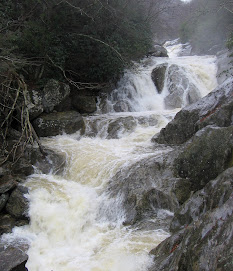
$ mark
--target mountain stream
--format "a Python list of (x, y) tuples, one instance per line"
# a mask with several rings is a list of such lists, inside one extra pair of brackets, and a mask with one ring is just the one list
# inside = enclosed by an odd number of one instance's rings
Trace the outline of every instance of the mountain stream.
[[(170, 58), (147, 57), (140, 62), (135, 64), (131, 70), (126, 71), (117, 88), (105, 103), (105, 113), (100, 102), (98, 112), (90, 116), (85, 116), (86, 132), (81, 137), (79, 133), (71, 135), (64, 135), (43, 139), (42, 144), (66, 156), (67, 164), (63, 174), (57, 175), (52, 172), (46, 175), (39, 172), (29, 177), (26, 184), (29, 188), (30, 213), (30, 225), (22, 227), (14, 228), (13, 233), (2, 236), (9, 242), (24, 242), (29, 244), (27, 267), (29, 271), (137, 271), (147, 270), (153, 260), (147, 253), (167, 237), (169, 233), (162, 229), (144, 230), (122, 225), (127, 216), (117, 200), (110, 199), (105, 189), (112, 177), (121, 169), (142, 159), (156, 155), (160, 155), (168, 150), (156, 150), (151, 141), (152, 136), (159, 132), (174, 116), (181, 108), (167, 109), (164, 103), (169, 88), (166, 74), (164, 90), (159, 95), (151, 78), (151, 72), (157, 66), (165, 63), (169, 66), (176, 65), (181, 69), (190, 84), (191, 83), (198, 89), (200, 97), (204, 96), (216, 87), (216, 60), (214, 56), (177, 56), (182, 54), (182, 46), (173, 42), (168, 42), (166, 45)], [(114, 105), (119, 101), (124, 101), (130, 110), (123, 112), (115, 112)], [(187, 100), (182, 93), (182, 106), (187, 105)]]

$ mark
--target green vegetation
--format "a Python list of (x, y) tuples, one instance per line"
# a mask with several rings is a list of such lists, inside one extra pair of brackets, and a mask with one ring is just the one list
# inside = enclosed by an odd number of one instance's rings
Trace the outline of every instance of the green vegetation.
[(56, 0), (49, 1), (33, 0), (23, 0), (11, 1), (3, 0), (0, 4), (0, 28), (1, 36), (0, 41), (1, 55), (12, 56), (29, 60), (38, 65), (36, 69), (27, 67), (25, 71), (20, 70), (26, 81), (32, 81), (43, 84), (43, 80), (51, 77), (62, 80), (66, 77), (75, 82), (89, 82), (104, 83), (115, 78), (131, 61), (140, 58), (147, 52), (151, 45), (151, 35), (149, 22), (145, 22), (144, 18), (145, 6), (140, 5), (138, 1), (134, 0), (127, 1), (121, 0), (99, 1), (93, 0), (82, 1), (78, 0), (60, 1)]

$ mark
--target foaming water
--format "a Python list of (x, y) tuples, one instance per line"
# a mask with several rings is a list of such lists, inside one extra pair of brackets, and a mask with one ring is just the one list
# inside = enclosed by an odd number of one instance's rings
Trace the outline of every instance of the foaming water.
[[(152, 136), (159, 132), (174, 116), (179, 109), (165, 110), (164, 99), (167, 94), (166, 84), (162, 93), (159, 95), (151, 78), (151, 72), (157, 65), (165, 63), (169, 65), (175, 64), (185, 71), (187, 77), (198, 89), (203, 97), (216, 86), (215, 72), (216, 74), (215, 57), (177, 57), (180, 48), (173, 48), (172, 58), (148, 58), (136, 65), (134, 70), (127, 71), (119, 84), (118, 88), (107, 101), (110, 109), (108, 113), (89, 116), (84, 118), (86, 129), (84, 136), (78, 134), (57, 136), (43, 139), (43, 144), (57, 152), (65, 155), (67, 164), (62, 175), (46, 174), (35, 174), (29, 177), (26, 184), (29, 189), (30, 211), (30, 225), (14, 229), (12, 234), (3, 235), (3, 240), (9, 242), (24, 242), (29, 244), (27, 267), (29, 271), (140, 271), (147, 270), (153, 260), (148, 253), (170, 234), (161, 229), (145, 230), (122, 226), (127, 217), (121, 205), (121, 199), (109, 199), (106, 192), (109, 182), (119, 170), (126, 168), (140, 160), (168, 152), (171, 148), (163, 147), (157, 148), (151, 141)], [(128, 109), (118, 113), (114, 112), (114, 106), (119, 100), (127, 103)], [(170, 51), (175, 44), (170, 44)]]

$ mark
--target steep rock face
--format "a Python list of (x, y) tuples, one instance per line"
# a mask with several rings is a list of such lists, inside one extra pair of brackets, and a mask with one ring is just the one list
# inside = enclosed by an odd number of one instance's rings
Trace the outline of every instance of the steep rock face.
[[(109, 198), (121, 198), (121, 208), (123, 207), (125, 214), (125, 225), (142, 225), (151, 218), (156, 220), (155, 223), (161, 227), (165, 227), (171, 217), (164, 216), (160, 222), (159, 215), (162, 209), (172, 212), (177, 209), (179, 205), (172, 186), (176, 183), (177, 179), (173, 177), (171, 165), (175, 155), (177, 155), (170, 150), (163, 150), (169, 152), (169, 154), (148, 159), (143, 159), (118, 172), (111, 181), (108, 188), (109, 194)], [(168, 216), (170, 216), (168, 211)]]
[(188, 225), (194, 221), (196, 221), (204, 214), (209, 211), (211, 211), (218, 207), (222, 206), (229, 200), (230, 200), (233, 195), (233, 178), (232, 180), (233, 172), (233, 168), (231, 167), (218, 176), (216, 179), (210, 182), (202, 189), (196, 192), (191, 198), (187, 200), (175, 214), (170, 227), (171, 231), (175, 232)]
[(60, 112), (48, 114), (41, 115), (41, 116), (33, 121), (33, 125), (35, 130), (40, 137), (51, 136), (55, 136), (64, 133), (70, 134), (75, 132), (79, 130), (83, 133), (85, 125), (82, 117), (78, 112), (72, 111), (68, 111), (70, 112)]
[(196, 191), (200, 189), (207, 183), (212, 179), (216, 178), (219, 174), (229, 167), (232, 162), (233, 144), (233, 126), (221, 128), (212, 126), (208, 126), (198, 132), (184, 147), (183, 152), (180, 153), (174, 163), (175, 170), (177, 175), (182, 178), (190, 180), (191, 185), (190, 189), (193, 191)]
[[(229, 80), (214, 91), (199, 101), (182, 109), (175, 117), (166, 127), (162, 129), (159, 135), (153, 138), (154, 141), (159, 143), (166, 144), (181, 144), (185, 142), (193, 136), (199, 129), (216, 122), (218, 126), (222, 126), (227, 125), (232, 123), (232, 118), (230, 115), (232, 112), (232, 106), (233, 84), (231, 80)], [(225, 121), (221, 122), (223, 118)]]
[[(233, 269), (232, 255), (233, 255), (232, 237), (233, 233), (232, 228), (233, 223), (232, 192), (232, 167), (215, 181), (213, 181), (209, 191), (206, 189), (196, 193), (179, 213), (175, 217), (180, 220), (181, 224), (185, 224), (185, 228), (181, 229), (161, 243), (158, 247), (151, 251), (151, 254), (154, 255), (154, 264), (149, 271), (166, 270), (224, 270), (229, 271)], [(187, 222), (192, 222), (189, 224), (180, 218), (186, 213), (187, 217)], [(231, 191), (227, 191), (229, 187)], [(217, 196), (214, 200), (213, 196)], [(214, 195), (210, 194), (212, 191)]]

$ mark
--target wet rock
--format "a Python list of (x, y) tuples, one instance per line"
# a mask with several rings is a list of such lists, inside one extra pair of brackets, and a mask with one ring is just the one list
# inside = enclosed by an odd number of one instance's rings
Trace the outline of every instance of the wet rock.
[(196, 221), (204, 214), (209, 211), (211, 211), (218, 207), (221, 207), (226, 202), (232, 198), (233, 194), (233, 178), (232, 180), (233, 172), (233, 168), (229, 168), (221, 174), (214, 180), (208, 183), (202, 190), (198, 191), (188, 200), (181, 207), (175, 214), (170, 227), (171, 231), (174, 232), (179, 230), (185, 227), (194, 221)]
[(118, 101), (116, 103), (113, 107), (116, 113), (117, 112), (128, 112), (132, 111), (130, 109), (130, 105), (126, 102), (122, 100)]
[(7, 246), (3, 244), (1, 244), (0, 247), (0, 261), (1, 271), (25, 271), (29, 270), (25, 267), (25, 265), (28, 259), (28, 257), (26, 253), (26, 250), (23, 246), (19, 247)]
[(4, 193), (14, 188), (17, 184), (17, 183), (13, 177), (14, 176), (8, 175), (6, 175), (1, 178), (0, 179), (0, 194)]
[(173, 183), (171, 165), (173, 153), (169, 152), (169, 156), (165, 155), (162, 157), (154, 157), (136, 162), (121, 170), (117, 173), (111, 181), (108, 188), (109, 194), (109, 198), (113, 199), (116, 197), (121, 200), (121, 207), (125, 212), (125, 225), (130, 225), (141, 224), (144, 220), (148, 221), (148, 219), (157, 219), (159, 212), (163, 209), (173, 212), (179, 205), (177, 200), (173, 193), (172, 188)]
[(53, 111), (55, 106), (58, 106), (70, 93), (70, 87), (67, 85), (56, 80), (52, 79), (48, 81), (43, 90), (43, 94), (42, 103), (44, 111), (44, 112), (49, 113)]
[(184, 70), (180, 67), (174, 64), (168, 68), (167, 81), (167, 85), (169, 94), (165, 97), (164, 103), (166, 108), (169, 109), (180, 108), (184, 105), (186, 105), (195, 102), (200, 98), (200, 94), (198, 90), (189, 80), (186, 76)]
[(28, 214), (29, 204), (28, 199), (24, 195), (28, 193), (28, 189), (26, 187), (22, 186), (18, 186), (11, 194), (7, 203), (6, 207), (6, 211), (11, 215), (16, 218), (21, 219), (27, 218)]
[(0, 197), (0, 213), (5, 206), (9, 197), (9, 194), (1, 194)]
[(159, 65), (157, 67), (153, 69), (151, 74), (151, 78), (155, 85), (157, 89), (158, 93), (161, 93), (164, 87), (165, 80), (165, 76), (168, 65), (167, 63)]
[(84, 132), (85, 126), (82, 116), (77, 112), (73, 111), (70, 111), (66, 112), (60, 112), (41, 115), (41, 116), (33, 121), (33, 125), (36, 132), (38, 136), (42, 137), (49, 136), (55, 136), (64, 133), (70, 134), (79, 131), (82, 133)]
[(187, 142), (184, 149), (178, 156), (174, 163), (174, 166), (178, 176), (182, 178), (190, 180), (192, 191), (196, 191), (200, 189), (211, 180), (215, 178), (222, 172), (232, 164), (233, 160), (232, 154), (233, 150), (233, 126), (221, 128), (217, 127), (208, 126), (201, 130), (193, 137), (191, 141)]
[(37, 169), (38, 170), (44, 174), (49, 174), (52, 170), (53, 174), (61, 174), (63, 171), (66, 164), (66, 158), (65, 154), (60, 153), (56, 153), (56, 152), (52, 150), (46, 149), (43, 150), (43, 155), (40, 151), (38, 147), (37, 149), (34, 148), (31, 154), (30, 161)]
[(149, 51), (147, 54), (147, 56), (162, 57), (168, 57), (168, 55), (167, 51), (163, 46), (159, 45), (155, 45), (153, 50)]
[(183, 204), (190, 196), (192, 192), (191, 182), (187, 179), (181, 179), (183, 178), (178, 179), (174, 180), (174, 186), (173, 191), (176, 196), (177, 199), (180, 204)]
[(4, 233), (10, 233), (12, 230), (16, 225), (16, 219), (12, 217), (12, 216), (8, 214), (3, 214), (5, 215), (0, 215), (0, 235)]
[(74, 109), (81, 113), (94, 113), (97, 109), (97, 100), (95, 96), (91, 96), (87, 95), (88, 96), (82, 95), (77, 94), (72, 96), (72, 105)]
[(232, 204), (232, 199), (228, 199), (221, 207), (218, 207), (206, 213), (197, 220), (193, 222), (187, 227), (174, 234), (161, 243), (158, 247), (151, 251), (151, 254), (154, 255), (154, 265), (149, 269), (150, 271), (167, 270), (224, 270), (229, 271), (233, 269), (233, 264), (232, 257), (233, 253), (232, 238), (233, 211)]
[[(224, 127), (228, 123), (232, 123), (232, 115), (229, 119), (231, 109), (231, 105), (227, 108), (223, 105), (225, 105), (232, 99), (233, 91), (233, 85), (231, 81), (228, 81), (222, 85), (214, 91), (208, 95), (197, 102), (186, 107), (179, 112), (178, 112), (173, 121), (170, 122), (166, 127), (162, 129), (158, 137), (155, 138), (154, 141), (164, 144), (181, 144), (185, 142), (189, 139), (201, 128), (205, 125), (205, 126), (216, 123), (219, 126)], [(228, 113), (224, 110), (229, 110)], [(201, 126), (200, 123), (204, 123)], [(220, 120), (224, 119), (223, 122)], [(223, 114), (225, 116), (220, 116)]]
[(117, 139), (121, 137), (124, 133), (128, 133), (133, 132), (137, 125), (137, 120), (130, 116), (128, 117), (124, 117), (118, 118), (115, 120), (111, 121), (108, 127), (108, 134), (107, 138), (110, 139)]

